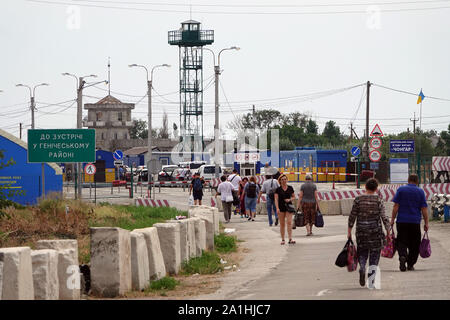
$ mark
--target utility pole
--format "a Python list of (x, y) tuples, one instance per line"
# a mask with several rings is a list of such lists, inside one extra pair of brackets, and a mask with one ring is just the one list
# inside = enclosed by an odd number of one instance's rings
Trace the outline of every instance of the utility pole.
[(215, 153), (215, 178), (219, 178), (219, 144), (220, 135), (219, 132), (219, 84), (220, 68), (219, 64), (214, 66), (215, 76), (215, 127), (214, 125), (215, 150), (214, 155)]
[[(104, 82), (108, 83), (108, 81), (102, 81), (90, 84), (90, 85), (85, 87), (86, 83), (84, 79), (90, 77), (96, 78), (97, 76), (93, 74), (81, 77), (77, 77), (76, 75), (72, 74), (66, 72), (61, 74), (64, 76), (69, 76), (73, 77), (77, 81), (76, 85), (77, 95), (77, 129), (82, 129), (82, 107), (83, 103), (82, 101), (83, 93), (83, 89), (87, 87), (99, 84)], [(76, 167), (75, 184), (76, 188), (75, 195), (75, 199), (80, 199), (81, 201), (82, 195), (82, 180), (81, 163), (76, 163), (75, 169)]]
[[(35, 105), (35, 91), (37, 87), (42, 86), (47, 86), (50, 84), (46, 83), (42, 83), (37, 85), (35, 85), (32, 90), (31, 87), (27, 85), (22, 84), (18, 84), (15, 86), (20, 87), (25, 87), (29, 89), (30, 93), (30, 105), (32, 122), (31, 125), (31, 129), (35, 129), (35, 120), (34, 113), (36, 108)], [(45, 198), (45, 164), (43, 161), (41, 164), (41, 180), (42, 196), (44, 200)], [(21, 124), (20, 126), (20, 138), (21, 136)]]
[[(414, 165), (416, 168), (417, 164), (417, 159), (416, 142), (416, 122), (420, 120), (415, 118), (415, 113), (414, 111), (414, 118), (409, 120), (413, 122), (413, 134), (415, 146), (414, 151)], [(417, 169), (418, 171), (418, 168)]]
[(21, 140), (22, 138), (22, 123), (20, 123), (19, 126), (19, 131), (20, 133), (19, 134)]
[(170, 67), (170, 65), (166, 64), (157, 65), (152, 68), (150, 74), (150, 78), (149, 75), (148, 68), (143, 65), (134, 64), (130, 64), (129, 67), (138, 67), (142, 68), (146, 71), (147, 83), (148, 108), (148, 149), (147, 153), (148, 155), (147, 170), (148, 176), (147, 174), (148, 182), (149, 196), (152, 197), (152, 182), (153, 174), (151, 166), (152, 160), (152, 93), (153, 73), (156, 68), (165, 67)]
[(366, 159), (370, 158), (369, 157), (369, 111), (370, 93), (370, 88), (371, 84), (370, 81), (367, 81), (366, 100), (366, 144), (365, 149)]
[(350, 141), (348, 142), (352, 142), (353, 138), (353, 124), (351, 121), (350, 126)]
[(214, 69), (215, 79), (215, 123), (214, 128), (215, 150), (215, 178), (219, 178), (220, 174), (219, 173), (219, 137), (220, 139), (219, 132), (219, 87), (220, 65), (220, 56), (223, 51), (230, 50), (240, 50), (239, 47), (234, 46), (229, 48), (225, 48), (219, 51), (218, 55), (217, 64), (216, 63), (215, 54), (213, 50), (206, 48), (201, 48), (208, 51), (213, 54)]

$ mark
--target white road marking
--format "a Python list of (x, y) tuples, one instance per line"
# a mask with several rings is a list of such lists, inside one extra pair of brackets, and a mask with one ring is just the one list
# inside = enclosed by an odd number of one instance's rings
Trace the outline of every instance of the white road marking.
[(323, 290), (322, 290), (315, 296), (322, 296), (326, 294), (327, 293), (331, 293), (331, 290), (327, 289)]

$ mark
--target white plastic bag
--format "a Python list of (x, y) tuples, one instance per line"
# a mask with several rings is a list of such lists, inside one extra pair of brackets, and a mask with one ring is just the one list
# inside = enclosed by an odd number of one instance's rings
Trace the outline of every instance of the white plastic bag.
[(193, 195), (190, 195), (188, 202), (189, 207), (190, 206), (194, 205), (194, 199)]

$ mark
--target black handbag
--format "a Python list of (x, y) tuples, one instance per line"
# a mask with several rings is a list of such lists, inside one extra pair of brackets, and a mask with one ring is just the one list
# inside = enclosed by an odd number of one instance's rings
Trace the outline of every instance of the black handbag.
[(319, 228), (324, 227), (324, 221), (323, 216), (320, 211), (321, 210), (318, 210), (315, 217), (315, 226)]
[(339, 254), (335, 262), (335, 265), (339, 267), (346, 267), (348, 264), (348, 246), (353, 242), (349, 239), (342, 250)]
[(286, 203), (286, 206), (287, 212), (291, 213), (295, 213), (296, 211), (294, 205), (291, 203)]
[(297, 227), (303, 227), (305, 226), (304, 215), (302, 212), (296, 212), (295, 215), (294, 219), (296, 228)]

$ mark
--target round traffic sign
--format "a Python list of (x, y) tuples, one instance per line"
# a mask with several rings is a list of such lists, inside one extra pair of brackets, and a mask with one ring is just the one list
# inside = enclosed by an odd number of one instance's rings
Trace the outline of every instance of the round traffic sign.
[(96, 172), (96, 166), (94, 164), (90, 163), (85, 166), (85, 173), (88, 175), (94, 175)]
[(122, 159), (123, 157), (123, 152), (120, 150), (116, 150), (113, 154), (113, 156), (114, 160), (118, 161)]
[(377, 150), (374, 150), (370, 152), (369, 157), (371, 161), (376, 162), (380, 161), (381, 157), (381, 153)]
[(382, 142), (381, 138), (377, 137), (375, 137), (370, 140), (370, 147), (374, 149), (379, 149), (381, 147), (382, 143)]
[(356, 157), (360, 154), (361, 150), (358, 146), (353, 146), (351, 150), (351, 154)]

